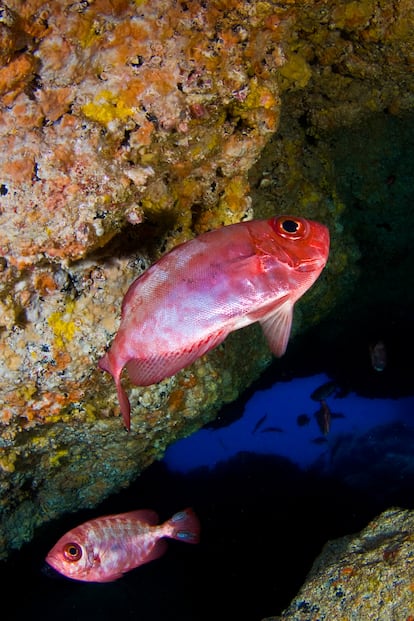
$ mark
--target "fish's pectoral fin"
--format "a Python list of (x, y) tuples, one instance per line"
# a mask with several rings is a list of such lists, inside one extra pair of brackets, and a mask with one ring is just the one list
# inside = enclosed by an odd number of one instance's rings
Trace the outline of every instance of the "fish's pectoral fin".
[(265, 336), (271, 350), (275, 356), (280, 357), (285, 353), (290, 335), (293, 315), (293, 305), (290, 301), (286, 301), (262, 319), (259, 320)]

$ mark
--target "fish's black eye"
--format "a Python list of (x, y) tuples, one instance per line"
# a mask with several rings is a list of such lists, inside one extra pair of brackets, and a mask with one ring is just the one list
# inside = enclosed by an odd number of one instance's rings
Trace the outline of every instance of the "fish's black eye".
[(63, 554), (66, 560), (71, 561), (79, 561), (82, 556), (82, 549), (80, 545), (76, 543), (72, 542), (66, 544), (63, 549)]
[(279, 216), (271, 220), (271, 223), (276, 232), (281, 236), (287, 239), (296, 240), (303, 238), (308, 234), (309, 228), (309, 224), (306, 219), (297, 217), (285, 216)]
[(295, 233), (297, 230), (299, 225), (297, 221), (286, 219), (281, 224), (282, 228), (288, 233)]

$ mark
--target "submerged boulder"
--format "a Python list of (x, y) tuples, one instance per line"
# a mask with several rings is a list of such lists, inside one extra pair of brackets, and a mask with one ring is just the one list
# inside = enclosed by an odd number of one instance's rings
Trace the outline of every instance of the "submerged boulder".
[(288, 608), (281, 615), (266, 621), (305, 621), (309, 619), (318, 619), (322, 621), (341, 618), (373, 620), (412, 619), (414, 612), (413, 596), (414, 570), (412, 562), (412, 545), (414, 533), (414, 512), (399, 508), (391, 508), (370, 522), (364, 530), (355, 535), (350, 535), (327, 543), (316, 560), (303, 586)]

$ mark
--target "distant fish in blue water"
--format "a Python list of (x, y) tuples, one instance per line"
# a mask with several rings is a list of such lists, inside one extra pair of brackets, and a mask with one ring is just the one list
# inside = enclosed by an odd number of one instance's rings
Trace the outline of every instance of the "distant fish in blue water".
[(330, 409), (328, 405), (323, 398), (321, 401), (321, 407), (314, 414), (320, 430), (325, 436), (329, 433), (331, 425), (331, 413)]
[(279, 427), (269, 426), (271, 427), (266, 427), (261, 430), (261, 433), (272, 432), (277, 432), (279, 433), (284, 432), (284, 429), (283, 429)]
[(330, 408), (325, 399), (320, 399), (321, 407), (316, 411), (314, 415), (318, 424), (320, 431), (326, 436), (329, 432), (331, 427), (332, 419), (337, 418), (344, 418), (344, 415), (341, 413), (335, 413), (330, 410)]
[(310, 396), (312, 400), (317, 401), (321, 401), (325, 399), (338, 391), (339, 387), (337, 383), (333, 379), (321, 385), (312, 392)]
[(298, 426), (303, 426), (308, 425), (311, 419), (310, 416), (304, 413), (297, 416), (297, 422)]
[(383, 341), (379, 340), (374, 344), (369, 345), (369, 352), (371, 363), (371, 365), (374, 370), (379, 372), (384, 371), (387, 365), (387, 354), (386, 347)]
[(259, 429), (266, 419), (267, 418), (267, 414), (266, 414), (259, 418), (254, 427), (252, 431), (252, 435), (253, 434)]

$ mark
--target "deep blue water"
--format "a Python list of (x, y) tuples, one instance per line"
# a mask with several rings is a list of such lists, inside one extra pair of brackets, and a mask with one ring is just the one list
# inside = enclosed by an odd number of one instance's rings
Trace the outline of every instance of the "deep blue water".
[[(95, 509), (67, 516), (41, 529), (33, 542), (14, 554), (0, 569), (4, 605), (12, 603), (13, 613), (8, 619), (40, 618), (44, 620), (138, 619), (142, 621), (223, 621), (228, 619), (254, 621), (280, 613), (297, 592), (314, 560), (327, 540), (359, 530), (379, 512), (393, 504), (413, 508), (414, 460), (413, 395), (407, 394), (400, 398), (361, 396), (339, 381), (334, 392), (325, 398), (332, 414), (330, 430), (324, 436), (315, 415), (321, 404), (310, 397), (313, 391), (332, 378), (320, 373), (270, 384), (268, 372), (243, 398), (224, 408), (215, 423), (170, 447), (164, 461), (153, 465), (126, 490), (108, 499)], [(44, 575), (41, 569), (44, 556), (62, 534), (85, 520), (101, 515), (141, 508), (155, 509), (163, 521), (185, 506), (192, 506), (202, 524), (201, 542), (196, 547), (170, 540), (165, 556), (127, 574), (116, 583), (88, 584)], [(372, 379), (384, 387), (387, 377), (377, 374)], [(17, 584), (22, 597), (16, 599), (9, 589)]]
[[(235, 456), (242, 451), (250, 451), (256, 454), (281, 456), (286, 457), (303, 469), (324, 462), (329, 465), (333, 448), (339, 445), (345, 450), (358, 439), (382, 425), (391, 425), (399, 423), (408, 427), (413, 422), (414, 396), (397, 399), (365, 398), (351, 392), (341, 397), (334, 394), (327, 396), (325, 400), (332, 414), (330, 430), (326, 437), (319, 427), (315, 415), (321, 406), (311, 398), (312, 392), (319, 387), (329, 383), (332, 379), (324, 373), (279, 383), (269, 388), (256, 391), (246, 404), (241, 418), (229, 425), (218, 428), (206, 428), (189, 438), (179, 441), (169, 448), (165, 456), (166, 465), (175, 471), (184, 472), (203, 466), (212, 467)], [(306, 417), (301, 425), (297, 418), (302, 415)], [(338, 385), (337, 394), (343, 389)]]

